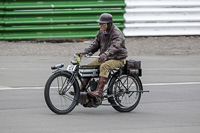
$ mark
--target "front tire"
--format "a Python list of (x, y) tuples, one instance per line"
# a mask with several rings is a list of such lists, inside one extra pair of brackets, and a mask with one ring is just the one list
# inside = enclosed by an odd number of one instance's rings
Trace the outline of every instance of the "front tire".
[(113, 96), (108, 99), (108, 100), (111, 104), (114, 109), (120, 112), (129, 112), (135, 109), (139, 103), (141, 96), (142, 86), (141, 82), (139, 78), (135, 76), (121, 75), (119, 78), (115, 77), (110, 81), (110, 87), (108, 90), (108, 95), (109, 95)]
[[(79, 96), (79, 88), (78, 84), (76, 80), (72, 83), (71, 79), (70, 81), (71, 75), (72, 74), (65, 72), (60, 72), (52, 75), (48, 80), (45, 86), (44, 93), (44, 95), (46, 103), (50, 110), (57, 114), (66, 114), (70, 112), (74, 109), (77, 104)], [(75, 95), (73, 96), (68, 93), (71, 91), (75, 92)]]

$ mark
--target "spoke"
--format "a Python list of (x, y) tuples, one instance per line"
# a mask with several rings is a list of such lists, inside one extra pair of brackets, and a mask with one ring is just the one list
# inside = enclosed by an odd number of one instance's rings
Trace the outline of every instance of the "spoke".
[(126, 89), (129, 90), (129, 89), (132, 85), (134, 82), (134, 81), (130, 84), (129, 88), (128, 85), (127, 86), (128, 88)]
[[(121, 79), (118, 79), (117, 83), (121, 84), (120, 83), (120, 81), (122, 86), (124, 86), (122, 85), (126, 83), (125, 82), (128, 80), (126, 78), (123, 83), (122, 82)], [(121, 88), (120, 84), (119, 87), (120, 88)]]
[(63, 86), (63, 79), (61, 75), (61, 80)]
[(57, 76), (57, 81), (58, 91), (59, 93), (59, 80)]
[[(115, 83), (117, 88), (121, 89), (120, 88), (120, 83), (118, 82), (116, 83)], [(119, 85), (118, 86), (118, 84), (119, 84)]]
[[(123, 84), (121, 80), (119, 80), (115, 83), (117, 87), (117, 89), (118, 87), (120, 91), (123, 86), (126, 90), (126, 86), (125, 88), (124, 83)], [(121, 82), (121, 87), (120, 85)], [(119, 84), (119, 85), (118, 86), (118, 84)]]
[(71, 100), (69, 101), (73, 101), (73, 98), (68, 95), (63, 95), (64, 100), (65, 98)]
[(61, 89), (63, 90), (63, 86), (64, 87), (67, 80), (67, 78), (65, 78), (65, 80), (63, 84)]
[[(68, 81), (66, 87), (65, 85), (65, 89), (64, 87), (62, 91), (65, 93), (69, 90), (75, 81), (76, 79), (76, 74), (73, 74)], [(70, 87), (69, 85), (71, 83)], [(69, 86), (69, 87), (68, 87), (68, 86)]]
[(132, 93), (129, 95), (129, 99), (133, 94), (135, 92), (130, 92)]
[(59, 89), (58, 91), (57, 87), (51, 87), (52, 92), (56, 92), (59, 93)]
[(137, 96), (138, 94), (138, 89), (135, 90), (137, 91), (129, 91), (130, 93), (129, 97), (131, 97), (135, 92)]
[(128, 75), (127, 77), (127, 88), (128, 86)]
[(122, 80), (121, 82), (122, 86), (125, 87), (126, 90), (126, 87), (124, 85), (127, 80), (127, 84), (128, 82), (128, 75), (127, 77), (122, 84)]
[[(67, 79), (66, 77), (64, 82), (63, 83), (63, 78), (61, 77), (62, 82), (62, 86), (60, 90), (61, 90), (62, 93), (65, 88), (62, 87), (64, 87), (67, 80)], [(67, 86), (68, 86), (69, 81), (68, 79)]]
[(61, 109), (62, 107), (62, 98), (63, 97), (59, 96), (61, 103), (60, 104)]
[(124, 106), (126, 101), (126, 95), (123, 96), (121, 102), (122, 100), (122, 106)]
[[(128, 88), (124, 85), (125, 84), (121, 82), (121, 79), (120, 81), (122, 85), (126, 90)], [(128, 80), (127, 79), (127, 81), (128, 81)]]

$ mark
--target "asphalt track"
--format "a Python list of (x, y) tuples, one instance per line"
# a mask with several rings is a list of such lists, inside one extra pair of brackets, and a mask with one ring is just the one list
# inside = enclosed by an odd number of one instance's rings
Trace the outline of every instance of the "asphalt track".
[[(135, 110), (129, 113), (122, 113), (116, 112), (111, 106), (101, 106), (97, 108), (84, 108), (79, 105), (68, 115), (57, 115), (51, 112), (47, 107), (44, 100), (43, 88), (47, 79), (51, 74), (50, 66), (54, 64), (61, 63), (70, 64), (69, 61), (70, 57), (44, 57), (6, 56), (1, 56), (0, 59), (0, 133), (53, 133), (57, 132), (61, 133), (72, 132), (77, 133), (81, 132), (90, 133), (96, 132), (117, 133), (123, 132), (128, 133), (132, 132), (137, 133), (199, 133), (200, 129), (200, 96), (200, 56), (161, 56), (139, 57), (128, 57), (133, 59), (142, 61), (143, 75), (141, 78), (145, 90), (149, 90), (151, 93), (144, 93), (138, 106)], [(86, 63), (90, 62), (90, 59), (83, 61)]]

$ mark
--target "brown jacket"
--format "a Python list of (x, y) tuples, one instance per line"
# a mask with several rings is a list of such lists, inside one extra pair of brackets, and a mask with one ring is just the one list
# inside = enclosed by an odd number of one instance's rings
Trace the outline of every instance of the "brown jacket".
[(112, 59), (117, 59), (115, 60), (124, 59), (127, 57), (127, 50), (125, 46), (125, 39), (119, 28), (113, 24), (112, 25), (109, 32), (107, 33), (104, 31), (99, 30), (99, 31), (96, 37), (93, 42), (90, 46), (90, 47), (85, 49), (85, 52), (89, 53), (90, 52), (94, 53), (98, 51), (100, 48), (100, 53), (99, 55), (103, 54), (101, 53), (106, 53), (108, 56), (107, 60)]

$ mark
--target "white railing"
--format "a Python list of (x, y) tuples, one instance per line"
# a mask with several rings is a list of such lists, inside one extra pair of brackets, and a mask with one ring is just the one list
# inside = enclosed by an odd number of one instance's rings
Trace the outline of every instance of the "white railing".
[(200, 0), (125, 0), (127, 6), (126, 7), (126, 13), (124, 14), (125, 22), (125, 28), (123, 31), (126, 37), (127, 36), (154, 36), (175, 35), (200, 35)]

